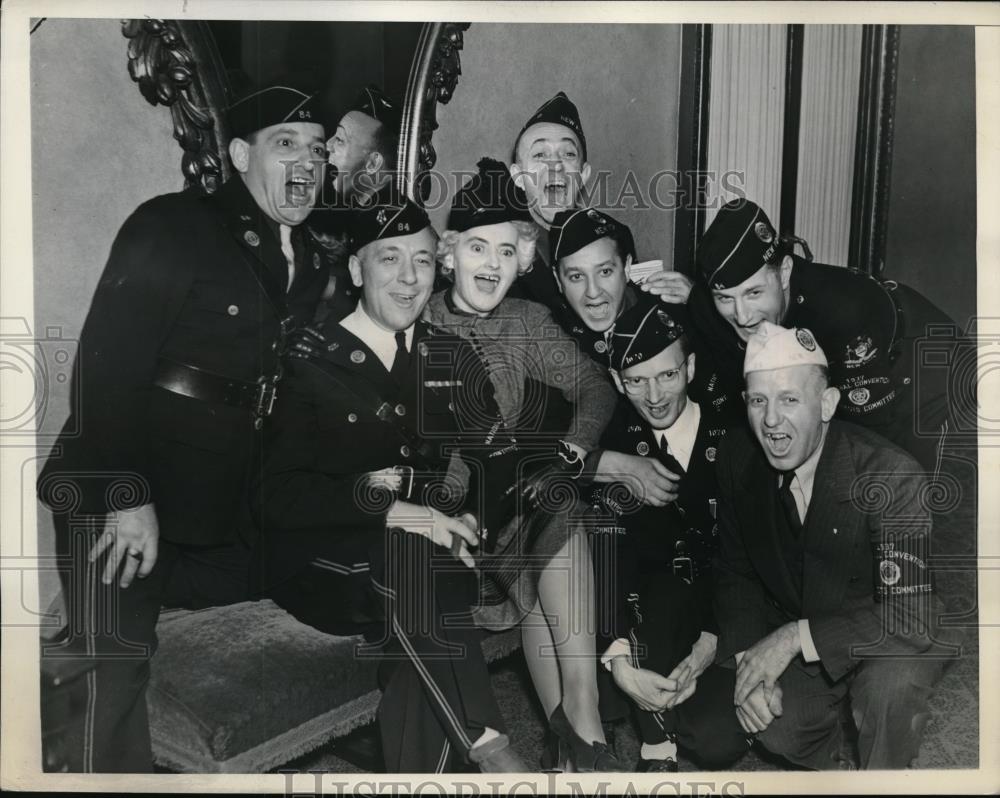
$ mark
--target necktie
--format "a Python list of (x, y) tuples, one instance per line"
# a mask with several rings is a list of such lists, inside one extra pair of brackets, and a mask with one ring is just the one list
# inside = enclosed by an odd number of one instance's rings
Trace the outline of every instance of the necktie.
[(783, 473), (782, 482), (779, 488), (779, 497), (791, 530), (794, 536), (798, 537), (802, 530), (802, 524), (794, 497), (791, 492), (791, 484), (796, 473), (793, 471)]
[(291, 227), (281, 223), (279, 226), (281, 249), (286, 259), (288, 266), (288, 280), (286, 292), (290, 289), (295, 273), (295, 255), (291, 240)]
[(660, 442), (660, 460), (669, 470), (679, 476), (683, 476), (685, 472), (683, 468), (673, 455), (670, 450), (669, 444), (665, 435), (663, 435)]
[(406, 345), (405, 331), (395, 332), (395, 339), (397, 347), (396, 353), (390, 370), (390, 374), (397, 383), (402, 385), (409, 370), (409, 363), (410, 357)]

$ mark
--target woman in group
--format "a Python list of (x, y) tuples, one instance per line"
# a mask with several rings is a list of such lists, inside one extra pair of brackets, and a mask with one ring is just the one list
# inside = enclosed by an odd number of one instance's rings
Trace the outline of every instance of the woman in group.
[[(487, 367), (506, 437), (515, 443), (500, 452), (495, 473), (487, 473), (479, 505), (494, 529), (487, 529), (477, 564), (485, 580), (475, 621), (484, 628), (503, 629), (519, 624), (530, 674), (552, 730), (559, 739), (559, 765), (568, 770), (626, 771), (606, 745), (599, 716), (593, 615), (594, 605), (593, 571), (586, 532), (580, 522), (587, 510), (566, 478), (580, 476), (585, 455), (595, 448), (617, 400), (608, 378), (555, 323), (546, 306), (505, 296), (519, 274), (531, 267), (538, 232), (527, 209), (527, 200), (500, 161), (482, 159), (478, 174), (457, 193), (437, 252), (442, 271), (454, 284), (431, 297), (424, 315), (431, 324), (472, 341)], [(537, 430), (544, 409), (537, 406), (530, 386), (542, 383), (558, 388), (575, 407), (569, 430)]]

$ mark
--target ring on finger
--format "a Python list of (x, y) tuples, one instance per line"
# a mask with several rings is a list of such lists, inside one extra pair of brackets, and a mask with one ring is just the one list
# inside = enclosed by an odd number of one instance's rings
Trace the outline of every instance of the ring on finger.
[(127, 556), (138, 559), (142, 559), (143, 556), (141, 551), (130, 547), (127, 551)]

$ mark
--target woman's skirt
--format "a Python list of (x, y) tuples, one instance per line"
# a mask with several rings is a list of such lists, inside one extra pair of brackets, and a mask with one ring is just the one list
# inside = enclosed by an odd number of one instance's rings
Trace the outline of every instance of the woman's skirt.
[(577, 498), (562, 502), (559, 508), (537, 508), (517, 515), (501, 529), (494, 552), (477, 555), (476, 563), (480, 578), (479, 602), (472, 615), (480, 627), (494, 631), (499, 631), (515, 627), (538, 603), (538, 583), (542, 573), (554, 556), (562, 550), (572, 535), (577, 534), (581, 545), (587, 545), (584, 521), (590, 509)]

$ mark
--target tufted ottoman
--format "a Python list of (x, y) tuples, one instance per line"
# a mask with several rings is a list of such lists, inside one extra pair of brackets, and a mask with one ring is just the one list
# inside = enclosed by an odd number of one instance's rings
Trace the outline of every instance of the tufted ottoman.
[[(377, 660), (355, 656), (362, 638), (327, 635), (301, 623), (269, 600), (194, 611), (164, 610), (156, 630), (159, 640), (147, 696), (154, 761), (179, 773), (258, 773), (271, 770), (373, 720), (380, 696), (376, 681)], [(483, 645), (488, 662), (506, 655), (520, 647), (517, 629), (499, 634), (488, 634)]]

